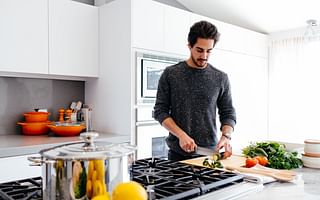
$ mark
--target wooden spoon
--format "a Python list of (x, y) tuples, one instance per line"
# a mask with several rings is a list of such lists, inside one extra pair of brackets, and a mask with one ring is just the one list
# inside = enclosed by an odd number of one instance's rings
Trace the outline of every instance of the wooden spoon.
[(263, 175), (271, 177), (277, 179), (275, 180), (285, 181), (287, 181), (285, 182), (294, 180), (295, 176), (295, 175), (290, 174), (286, 172), (281, 172), (281, 170), (273, 171), (275, 170), (270, 170), (255, 168), (249, 168), (233, 166), (224, 166), (229, 170), (235, 170), (239, 172), (249, 173)]
[(263, 166), (259, 164), (258, 164), (254, 166), (254, 168), (259, 169), (264, 171), (268, 171), (276, 173), (280, 173), (289, 175), (294, 176), (298, 175), (296, 174), (297, 173), (291, 170), (279, 169), (275, 169)]

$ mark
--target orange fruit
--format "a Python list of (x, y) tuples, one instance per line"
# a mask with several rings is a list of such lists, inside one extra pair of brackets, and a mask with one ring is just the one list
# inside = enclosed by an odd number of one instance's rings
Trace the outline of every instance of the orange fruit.
[(263, 166), (267, 166), (268, 162), (268, 158), (264, 156), (256, 156), (255, 159), (257, 159), (259, 164)]
[(246, 163), (246, 167), (249, 168), (250, 168), (256, 165), (257, 163), (258, 165), (258, 160), (255, 158), (248, 157), (245, 162)]
[(147, 192), (146, 191), (143, 186), (138, 183), (134, 181), (131, 181), (127, 182), (119, 183), (114, 189), (112, 193), (112, 200), (147, 200), (148, 198)]

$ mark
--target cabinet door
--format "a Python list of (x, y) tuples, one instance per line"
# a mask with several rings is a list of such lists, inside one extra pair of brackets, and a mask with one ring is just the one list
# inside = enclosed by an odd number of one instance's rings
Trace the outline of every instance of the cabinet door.
[(58, 75), (83, 76), (86, 77), (98, 77), (98, 8), (93, 6), (73, 1), (65, 0), (49, 0), (49, 74)]
[(188, 42), (188, 35), (190, 27), (190, 13), (186, 11), (172, 7), (168, 6), (165, 7), (164, 38), (164, 47), (165, 51), (172, 53), (184, 55), (189, 55)]
[(164, 47), (164, 38), (163, 34), (164, 24), (164, 5), (160, 3), (148, 0), (140, 0), (138, 1), (132, 1), (132, 13), (133, 20), (132, 23), (132, 33), (133, 47), (151, 50), (155, 50), (162, 51)]
[(0, 0), (0, 25), (1, 29), (0, 34), (0, 53), (1, 57), (0, 62), (0, 71), (11, 72), (47, 73), (48, 73), (48, 32), (47, 21), (48, 17), (47, 4), (47, 0)]

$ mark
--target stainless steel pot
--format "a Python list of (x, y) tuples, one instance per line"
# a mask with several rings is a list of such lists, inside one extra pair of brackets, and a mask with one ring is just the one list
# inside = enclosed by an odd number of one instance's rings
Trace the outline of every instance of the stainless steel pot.
[(134, 160), (134, 155), (136, 147), (125, 143), (121, 144), (115, 144), (93, 140), (99, 135), (93, 132), (87, 132), (79, 135), (84, 139), (84, 142), (75, 143), (57, 146), (53, 148), (41, 150), (40, 153), (41, 157), (30, 157), (28, 158), (33, 164), (42, 166), (43, 192), (43, 199), (63, 199), (67, 200), (72, 199), (90, 199), (99, 194), (103, 194), (107, 191), (111, 193), (113, 189), (118, 183), (131, 180), (130, 168)]

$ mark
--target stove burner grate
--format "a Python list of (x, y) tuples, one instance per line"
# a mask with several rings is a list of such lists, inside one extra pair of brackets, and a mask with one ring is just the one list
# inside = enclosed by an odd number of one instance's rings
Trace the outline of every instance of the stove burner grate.
[(0, 199), (3, 200), (42, 200), (42, 178), (40, 177), (33, 177), (35, 178), (30, 178), (21, 180), (8, 182), (6, 183), (1, 183), (0, 186)]
[(133, 180), (142, 184), (146, 189), (149, 195), (149, 199), (166, 200), (189, 199), (233, 185), (243, 182), (244, 176), (230, 172), (224, 171), (221, 170), (195, 166), (173, 161), (157, 158), (149, 158), (135, 161), (132, 168), (132, 174)]

